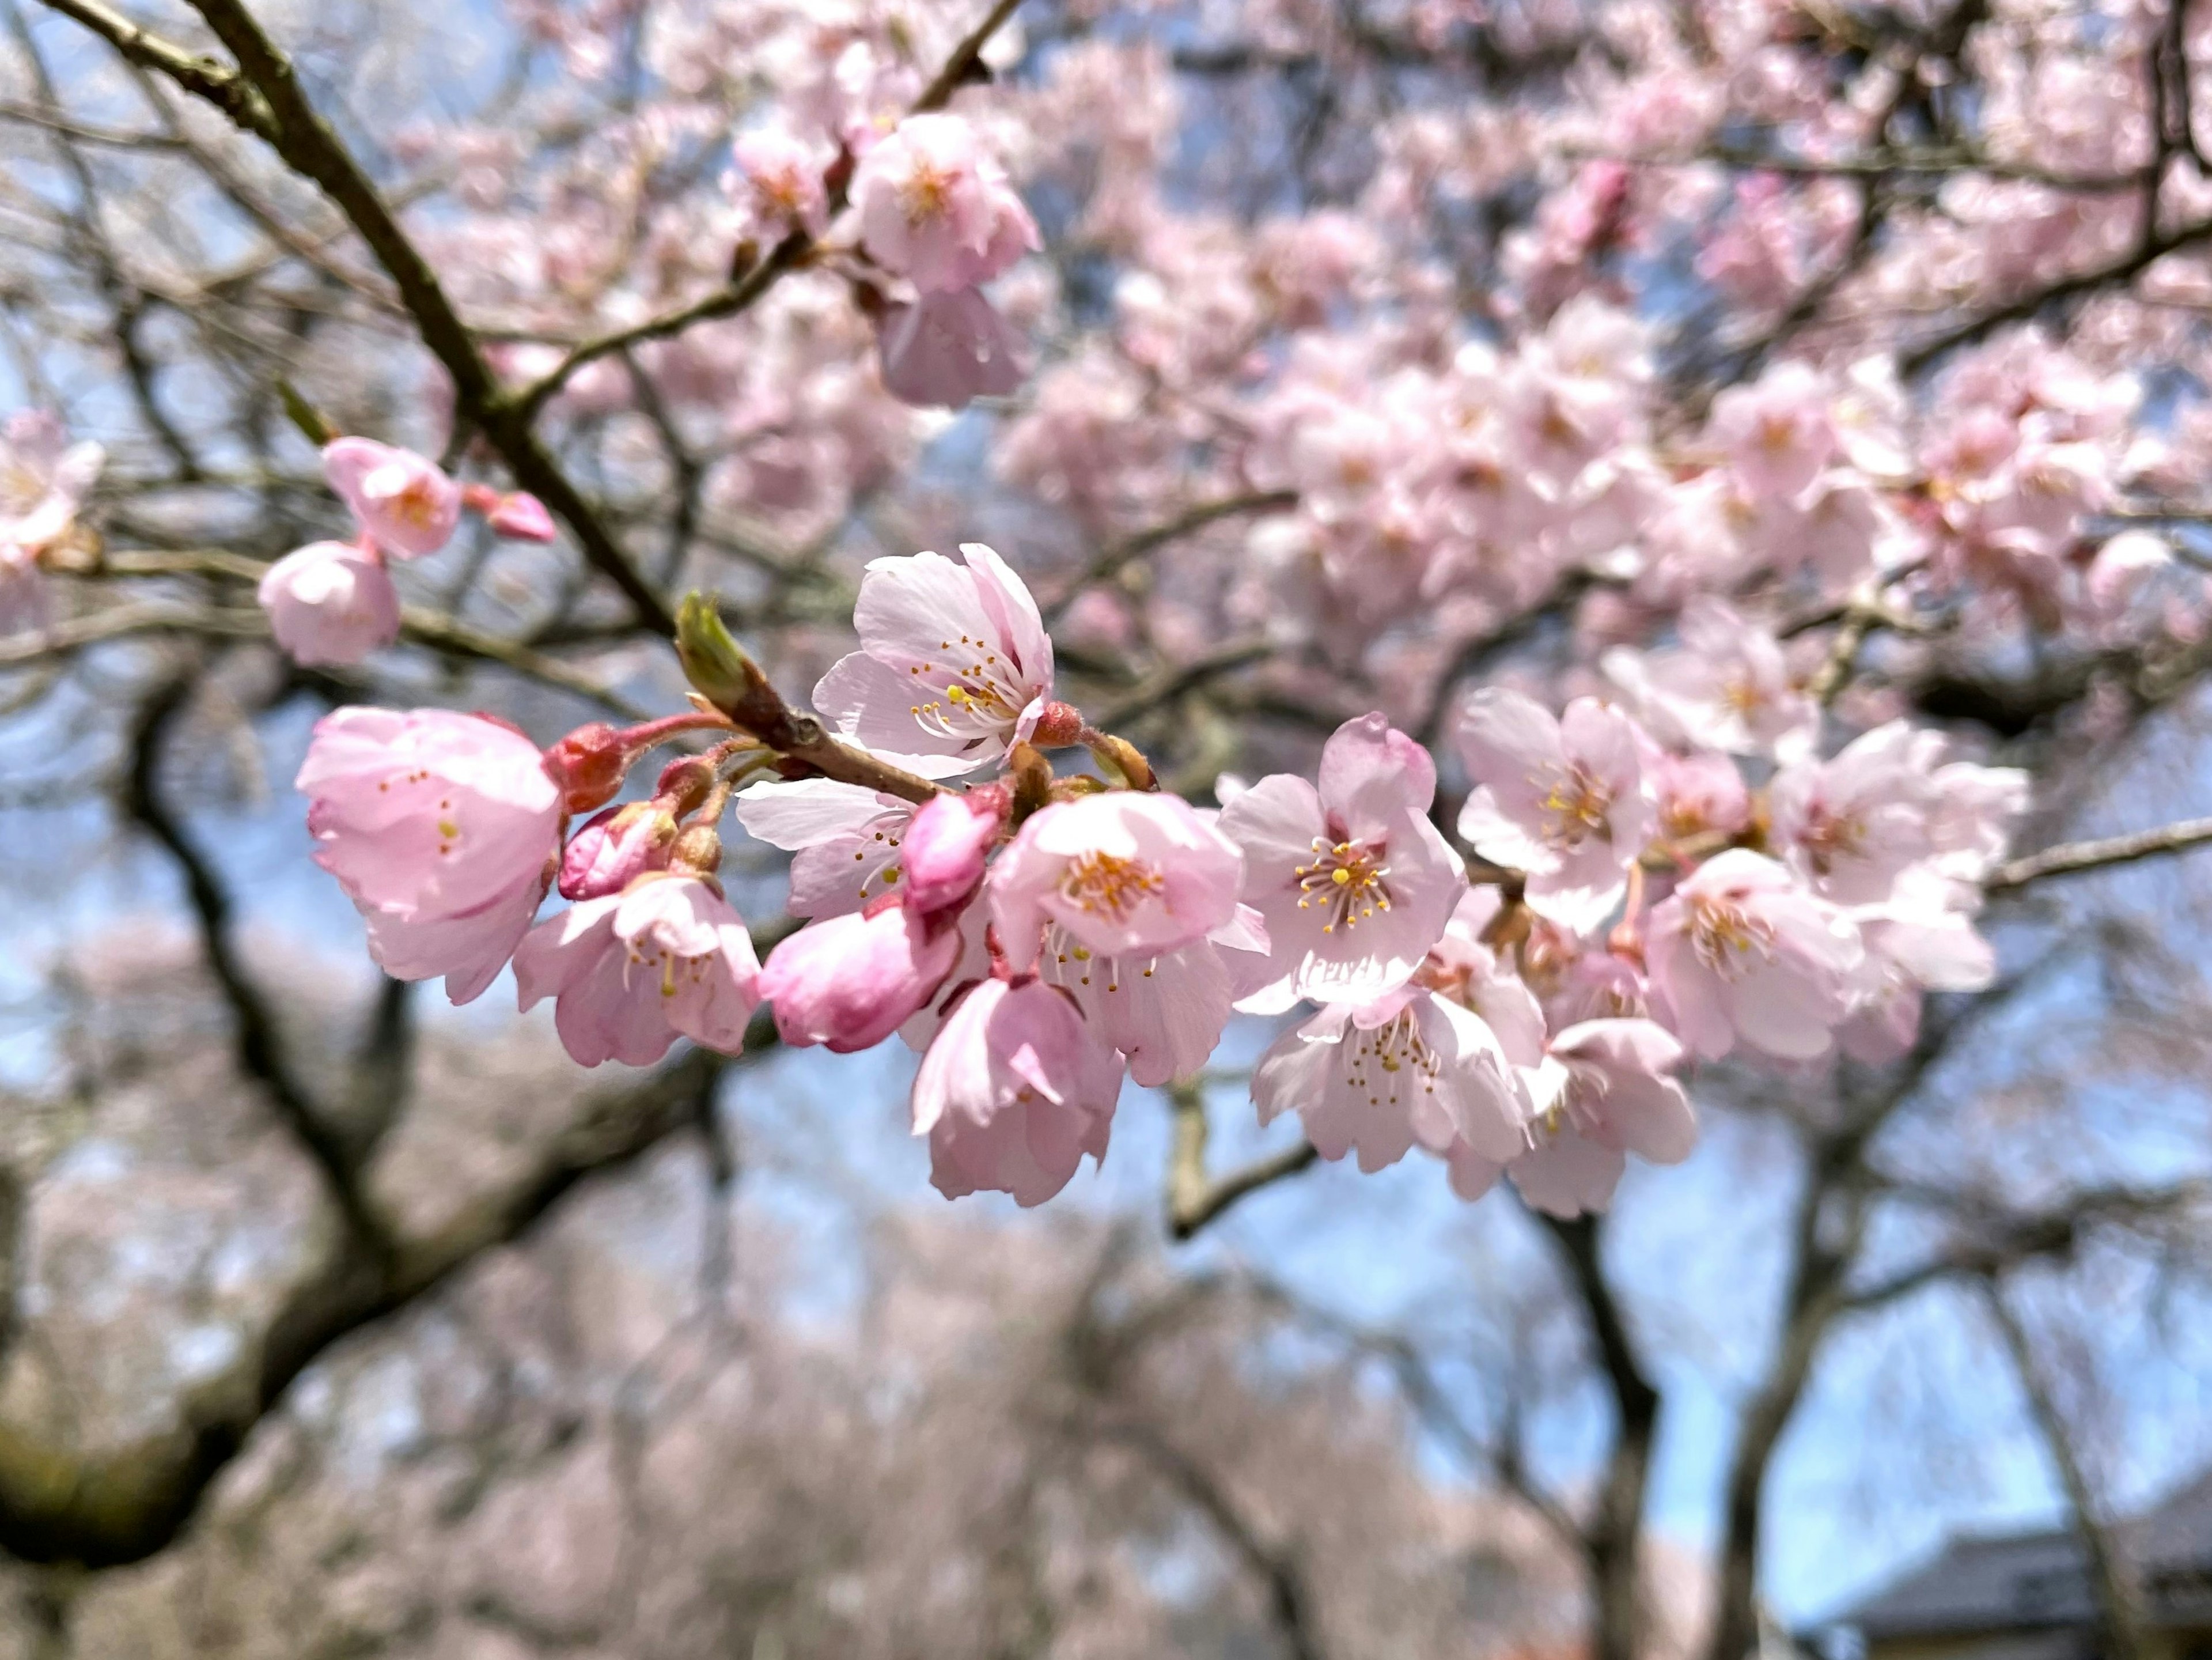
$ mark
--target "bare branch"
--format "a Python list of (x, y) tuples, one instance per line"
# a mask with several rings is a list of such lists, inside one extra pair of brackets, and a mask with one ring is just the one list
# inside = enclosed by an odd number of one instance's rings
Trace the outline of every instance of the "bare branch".
[(1193, 1081), (1170, 1085), (1169, 1092), (1175, 1121), (1174, 1146), (1167, 1180), (1167, 1204), (1170, 1232), (1176, 1240), (1188, 1240), (1240, 1200), (1265, 1187), (1304, 1171), (1318, 1158), (1317, 1150), (1307, 1141), (1216, 1178), (1206, 1174), (1206, 1156), (1209, 1131), (1201, 1083)]
[(2212, 841), (2212, 818), (2198, 818), (2122, 836), (2060, 844), (2010, 860), (1990, 873), (1984, 881), (1984, 891), (1997, 891), (2017, 888), (2042, 879), (2121, 865), (2165, 854), (2182, 852)]

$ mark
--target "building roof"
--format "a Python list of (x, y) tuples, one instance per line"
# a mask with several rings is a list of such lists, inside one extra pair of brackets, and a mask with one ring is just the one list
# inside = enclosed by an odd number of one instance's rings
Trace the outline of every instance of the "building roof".
[[(1954, 1537), (1929, 1561), (1894, 1580), (1834, 1621), (1873, 1640), (2090, 1626), (2096, 1619), (2082, 1545), (2070, 1529)], [(2212, 1616), (2212, 1471), (2208, 1471), (2140, 1516), (2112, 1529), (2114, 1546), (2141, 1578), (2148, 1616), (2154, 1623), (2197, 1622)]]

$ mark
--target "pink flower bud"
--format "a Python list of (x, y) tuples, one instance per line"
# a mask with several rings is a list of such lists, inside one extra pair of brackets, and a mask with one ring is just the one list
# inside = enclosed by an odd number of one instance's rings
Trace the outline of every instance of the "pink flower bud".
[(666, 801), (673, 812), (684, 814), (700, 805), (714, 782), (715, 764), (705, 756), (685, 756), (671, 761), (663, 768), (655, 787), (655, 796)]
[(678, 831), (675, 818), (658, 801), (607, 807), (592, 818), (571, 838), (563, 854), (558, 880), (559, 893), (570, 900), (582, 901), (621, 892), (633, 878), (647, 871), (665, 868)]
[(629, 764), (629, 752), (621, 733), (605, 722), (592, 722), (574, 729), (544, 751), (544, 769), (562, 792), (568, 812), (590, 812), (607, 803), (620, 789)]
[(841, 1054), (865, 1049), (882, 1041), (925, 1004), (959, 958), (961, 942), (957, 929), (944, 929), (933, 939), (923, 919), (904, 904), (892, 903), (812, 923), (778, 945), (762, 971), (760, 990), (771, 1005), (782, 1041), (794, 1046), (822, 1044)]
[(1079, 742), (1085, 723), (1080, 712), (1069, 704), (1056, 700), (1045, 702), (1030, 740), (1042, 749), (1070, 746)]
[(987, 854), (1004, 824), (1006, 801), (1004, 790), (986, 790), (967, 796), (942, 794), (918, 808), (901, 843), (903, 890), (908, 903), (923, 916), (933, 916), (965, 903), (982, 879)]
[(495, 534), (507, 538), (543, 544), (556, 540), (556, 529), (550, 512), (538, 498), (524, 491), (501, 496), (486, 516), (488, 525)]
[(294, 661), (305, 665), (342, 665), (359, 662), (372, 650), (391, 643), (398, 635), (401, 609), (395, 587), (374, 546), (319, 541), (298, 550), (272, 565), (261, 579), (257, 593), (278, 644)]
[(362, 438), (347, 437), (334, 441), (322, 451), (326, 480), (353, 511), (364, 530), (387, 552), (404, 559), (436, 552), (452, 538), (462, 506), (462, 490), (436, 465), (415, 453)]

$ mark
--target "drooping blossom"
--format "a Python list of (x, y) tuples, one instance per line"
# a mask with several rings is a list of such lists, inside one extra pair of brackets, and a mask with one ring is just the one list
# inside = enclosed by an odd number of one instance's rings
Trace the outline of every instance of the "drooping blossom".
[(1663, 1001), (1673, 1026), (1694, 1052), (1717, 1059), (1741, 1043), (1785, 1059), (1813, 1059), (1829, 1050), (1834, 1029), (1850, 1011), (1850, 976), (1859, 965), (1862, 947), (1847, 918), (1807, 891), (1784, 866), (1748, 849), (1731, 848), (1705, 862), (1651, 912), (1645, 934), (1653, 989)]
[(1101, 955), (1081, 945), (1056, 926), (1047, 928), (1037, 972), (1074, 999), (1094, 1032), (1124, 1055), (1132, 1080), (1146, 1088), (1194, 1076), (1212, 1055), (1236, 1003), (1270, 980), (1265, 926), (1253, 907), (1239, 905), (1231, 919), (1204, 939), (1157, 955)]
[(1936, 860), (1906, 868), (1881, 903), (1854, 907), (1850, 913), (1865, 951), (1855, 978), (1858, 1000), (1851, 1016), (1837, 1034), (1846, 1054), (1875, 1064), (1897, 1059), (1909, 1050), (1917, 1034), (1924, 992), (1972, 992), (1993, 984), (1997, 967), (1995, 949), (1974, 925), (1982, 895), (1978, 885), (1944, 874)]
[(399, 596), (374, 545), (324, 541), (306, 545), (270, 565), (258, 585), (257, 596), (278, 646), (295, 662), (307, 666), (353, 664), (397, 639), (400, 623)]
[(758, 998), (759, 966), (744, 921), (711, 885), (693, 875), (657, 872), (637, 878), (622, 892), (580, 903), (535, 927), (515, 950), (514, 960), (520, 1006), (526, 1011), (548, 997), (556, 1000), (556, 1028), (571, 1058), (587, 1067), (611, 1061), (642, 1067), (660, 1060), (679, 1034), (722, 1053), (738, 1053)]
[(1574, 699), (1559, 719), (1518, 692), (1487, 688), (1469, 699), (1456, 731), (1458, 746), (1474, 789), (1459, 818), (1459, 835), (1483, 857), (1527, 873), (1525, 898), (1532, 909), (1565, 926), (1586, 931), (1597, 926), (1618, 903), (1626, 888), (1627, 870), (1641, 853), (1652, 817), (1642, 781), (1634, 727), (1623, 714), (1593, 698)]
[(961, 954), (961, 939), (954, 927), (933, 926), (907, 892), (887, 895), (865, 909), (813, 922), (775, 946), (761, 973), (759, 993), (771, 1006), (783, 1043), (795, 1046), (821, 1044), (837, 1053), (858, 1050), (880, 1043), (922, 1007), (955, 966)]
[(1371, 1172), (1396, 1161), (1416, 1142), (1440, 1154), (1460, 1140), (1502, 1162), (1522, 1146), (1525, 1104), (1511, 1067), (1490, 1027), (1472, 1011), (1440, 994), (1409, 985), (1363, 1004), (1333, 1003), (1274, 1042), (1254, 1071), (1250, 1090), (1263, 1126), (1287, 1110), (1298, 1112), (1308, 1138), (1324, 1158), (1336, 1159), (1355, 1152), (1360, 1170)]
[(998, 760), (1013, 742), (1029, 738), (1042, 714), (1054, 681), (1052, 648), (1034, 599), (1018, 575), (988, 545), (963, 543), (959, 563), (933, 552), (872, 560), (863, 578), (854, 612), (862, 649), (836, 663), (814, 689), (814, 705), (846, 738), (871, 750), (901, 758), (930, 776), (946, 776)]
[(1466, 882), (1462, 866), (1426, 816), (1436, 790), (1434, 764), (1424, 750), (1377, 712), (1346, 722), (1324, 745), (1316, 785), (1287, 774), (1262, 778), (1222, 808), (1218, 827), (1245, 853), (1244, 900), (1261, 913), (1277, 978), (1251, 1001), (1255, 1008), (1283, 1008), (1304, 996), (1328, 1002), (1366, 1003), (1405, 983), (1443, 933)]
[(884, 389), (899, 400), (916, 406), (962, 410), (978, 397), (1006, 397), (1020, 389), (1025, 373), (1020, 337), (978, 289), (962, 288), (925, 292), (911, 302), (887, 302), (875, 318), (880, 374)]
[(860, 910), (899, 882), (902, 844), (915, 810), (915, 804), (896, 796), (830, 779), (757, 781), (736, 793), (732, 810), (749, 835), (794, 854), (790, 869), (787, 908), (796, 916), (820, 918)]
[(604, 808), (574, 833), (563, 851), (557, 881), (558, 892), (572, 901), (596, 899), (621, 893), (636, 876), (665, 868), (679, 831), (677, 818), (664, 802), (652, 800)]
[(1697, 1124), (1684, 1089), (1670, 1073), (1684, 1057), (1682, 1045), (1663, 1028), (1647, 1019), (1591, 1019), (1559, 1031), (1540, 1063), (1521, 1074), (1531, 1104), (1527, 1145), (1508, 1161), (1491, 1160), (1463, 1141), (1448, 1154), (1454, 1191), (1471, 1200), (1489, 1188), (1502, 1168), (1531, 1207), (1563, 1219), (1607, 1208), (1632, 1152), (1655, 1164), (1680, 1164), (1694, 1148)]
[(545, 892), (557, 854), (563, 804), (534, 743), (501, 721), (437, 709), (405, 712), (347, 706), (319, 721), (295, 784), (310, 800), (307, 824), (317, 842), (315, 861), (334, 876), (367, 921), (371, 953), (388, 974), (407, 981), (445, 976), (450, 999), (464, 1004), (482, 993), (511, 956)]
[(1042, 246), (1036, 225), (999, 164), (986, 152), (969, 124), (958, 115), (934, 112), (909, 117), (869, 150), (854, 173), (850, 192), (865, 248), (878, 264), (926, 292), (974, 288), (994, 278), (1027, 252)]
[(1103, 956), (1153, 956), (1200, 939), (1231, 920), (1236, 910), (1243, 861), (1237, 845), (1179, 798), (1170, 795), (1117, 790), (1046, 806), (1030, 816), (990, 874), (989, 899), (1007, 962), (1018, 971), (1033, 966), (1047, 924), (1055, 925), (1079, 946)]
[(1103, 1160), (1124, 1073), (1120, 1055), (1090, 1031), (1071, 998), (1036, 978), (1012, 982), (994, 977), (977, 982), (956, 1001), (921, 1061), (910, 1098), (914, 1134), (929, 1138), (933, 1184), (949, 1199), (984, 1189), (1006, 1192), (1024, 1207), (1040, 1204), (1066, 1187), (1085, 1153)]
[(366, 533), (388, 554), (408, 559), (433, 553), (445, 546), (457, 528), (463, 502), (461, 488), (432, 462), (410, 452), (365, 438), (347, 436), (331, 441), (322, 451), (325, 477), (333, 490), (349, 505)]

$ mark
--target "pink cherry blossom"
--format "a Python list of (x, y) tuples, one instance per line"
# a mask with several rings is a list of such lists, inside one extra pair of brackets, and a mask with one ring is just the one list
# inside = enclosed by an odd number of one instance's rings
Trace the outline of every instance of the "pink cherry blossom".
[(907, 759), (927, 775), (945, 776), (994, 762), (1034, 731), (1053, 688), (1053, 650), (1033, 598), (1018, 575), (987, 545), (964, 543), (959, 564), (933, 552), (873, 560), (862, 581), (854, 615), (862, 649), (839, 660), (814, 688), (815, 706), (845, 737), (872, 751)]
[(562, 805), (535, 744), (493, 719), (434, 709), (407, 712), (347, 706), (319, 721), (295, 785), (310, 797), (307, 825), (318, 843), (315, 860), (335, 877), (368, 922), (372, 955), (395, 978), (420, 979), (445, 975), (452, 1000), (464, 1004), (482, 993), (511, 955), (543, 897), (558, 849)]
[(1345, 723), (1324, 745), (1316, 786), (1288, 774), (1264, 777), (1223, 807), (1218, 826), (1245, 854), (1243, 899), (1260, 911), (1267, 931), (1277, 978), (1253, 1005), (1279, 1009), (1304, 996), (1332, 1002), (1365, 1003), (1406, 982), (1442, 933), (1466, 885), (1463, 866), (1426, 816), (1435, 791), (1435, 767), (1425, 751), (1377, 712)]
[(520, 491), (499, 495), (485, 516), (487, 525), (495, 534), (507, 539), (538, 544), (550, 544), (556, 538), (557, 531), (550, 513), (535, 496)]
[(1845, 905), (1873, 903), (1888, 896), (1899, 873), (1933, 851), (1930, 817), (1933, 763), (1944, 746), (1941, 736), (1896, 721), (1863, 734), (1827, 762), (1803, 761), (1778, 771), (1770, 786), (1771, 842), (1820, 896)]
[(279, 647), (295, 661), (307, 666), (353, 664), (397, 639), (400, 623), (400, 599), (380, 556), (373, 545), (325, 541), (305, 545), (270, 566), (259, 582), (256, 594)]
[(1631, 1151), (1655, 1164), (1680, 1164), (1696, 1145), (1696, 1122), (1683, 1087), (1668, 1074), (1684, 1057), (1682, 1045), (1663, 1028), (1647, 1019), (1594, 1019), (1569, 1027), (1555, 1037), (1542, 1063), (1526, 1077), (1533, 1110), (1529, 1129), (1532, 1145), (1507, 1167), (1515, 1185), (1534, 1207), (1563, 1219), (1607, 1209)]
[(1034, 964), (1047, 923), (1058, 925), (1079, 946), (1105, 956), (1152, 956), (1199, 940), (1231, 920), (1236, 910), (1243, 859), (1237, 846), (1179, 797), (1118, 790), (1046, 806), (1029, 818), (990, 875), (989, 900), (1009, 965), (1022, 971)]
[(0, 563), (29, 564), (72, 536), (78, 514), (105, 464), (103, 447), (89, 441), (72, 444), (61, 421), (46, 411), (23, 410), (11, 415), (0, 430)]
[(331, 487), (350, 507), (364, 532), (388, 553), (404, 559), (434, 553), (446, 545), (457, 528), (462, 505), (462, 489), (433, 463), (413, 453), (358, 436), (335, 440), (322, 451), (325, 476)]
[(980, 290), (971, 287), (924, 292), (914, 302), (889, 302), (875, 319), (880, 372), (884, 390), (909, 405), (961, 410), (978, 397), (1005, 397), (1020, 389), (1024, 374), (1021, 338)]
[(1635, 729), (1625, 715), (1592, 698), (1575, 699), (1558, 719), (1528, 698), (1513, 691), (1486, 688), (1469, 700), (1457, 727), (1457, 744), (1474, 789), (1461, 813), (1458, 833), (1480, 856), (1527, 874), (1525, 898), (1532, 909), (1567, 927), (1587, 931), (1601, 923), (1623, 897), (1628, 867), (1640, 856), (1652, 816), (1642, 782)]
[(1416, 1142), (1439, 1154), (1460, 1140), (1500, 1161), (1522, 1147), (1526, 1106), (1512, 1070), (1490, 1028), (1471, 1011), (1439, 994), (1407, 986), (1365, 1004), (1332, 1003), (1273, 1043), (1253, 1072), (1251, 1092), (1263, 1125), (1286, 1110), (1296, 1110), (1317, 1152), (1332, 1160), (1356, 1152), (1359, 1168), (1370, 1173), (1396, 1161)]
[(825, 175), (833, 157), (827, 147), (811, 142), (781, 126), (757, 128), (738, 137), (732, 149), (736, 169), (729, 184), (763, 234), (776, 238), (797, 228), (818, 238), (828, 228), (828, 196)]
[(520, 1006), (526, 1011), (549, 996), (556, 1000), (556, 1029), (571, 1057), (586, 1067), (612, 1061), (639, 1067), (658, 1061), (679, 1035), (723, 1053), (738, 1053), (758, 998), (759, 966), (744, 921), (713, 887), (696, 877), (656, 873), (638, 878), (623, 892), (580, 903), (533, 928), (514, 953)]
[(975, 288), (998, 275), (1024, 253), (1042, 245), (1035, 224), (998, 163), (985, 153), (970, 125), (961, 116), (940, 112), (911, 116), (869, 150), (854, 176), (851, 191), (863, 244), (871, 257), (924, 292)]
[(1829, 1050), (1833, 1030), (1850, 1011), (1850, 976), (1860, 963), (1861, 946), (1846, 917), (1805, 890), (1785, 867), (1756, 853), (1739, 848), (1724, 851), (1703, 865), (1650, 914), (1645, 942), (1654, 990), (1662, 1000), (1672, 1025), (1693, 1050), (1708, 1059), (1725, 1055), (1740, 1042), (1785, 1059), (1813, 1059)]
[(664, 802), (654, 800), (605, 807), (573, 834), (562, 854), (557, 881), (558, 892), (572, 901), (595, 899), (621, 893), (633, 879), (647, 872), (665, 869), (678, 832), (678, 821)]
[(1713, 751), (1698, 751), (1683, 756), (1648, 744), (1643, 751), (1642, 770), (1654, 796), (1656, 834), (1671, 840), (1682, 841), (1709, 835), (1733, 836), (1745, 829), (1752, 819), (1752, 802), (1741, 770), (1729, 757)]
[(1264, 925), (1252, 907), (1239, 905), (1231, 920), (1201, 940), (1154, 956), (1101, 956), (1078, 943), (1057, 926), (1047, 927), (1038, 967), (1039, 976), (1072, 996), (1098, 1037), (1124, 1054), (1132, 1079), (1146, 1088), (1196, 1075), (1212, 1055), (1236, 1003), (1267, 982), (1270, 976)]
[(860, 910), (901, 880), (900, 857), (904, 837), (915, 812), (915, 803), (863, 787), (823, 779), (795, 781), (761, 780), (738, 792), (733, 805), (736, 817), (750, 836), (793, 854), (787, 908), (795, 916), (820, 918)]
[(1830, 392), (1821, 376), (1805, 363), (1792, 362), (1773, 366), (1756, 383), (1727, 388), (1715, 398), (1709, 435), (1727, 455), (1736, 479), (1752, 497), (1791, 499), (1803, 496), (1835, 453), (1838, 440), (1830, 410)]
[(816, 921), (777, 945), (762, 971), (758, 988), (772, 1007), (782, 1042), (797, 1047), (821, 1043), (836, 1053), (859, 1050), (882, 1042), (926, 1004), (960, 958), (962, 941), (955, 929), (935, 927), (913, 905), (910, 893), (890, 896), (864, 910)]
[(1042, 1203), (1066, 1186), (1085, 1153), (1103, 1160), (1123, 1076), (1121, 1057), (1089, 1030), (1074, 1004), (1062, 991), (1032, 978), (1012, 983), (994, 977), (977, 983), (954, 1004), (922, 1058), (912, 1091), (913, 1133), (929, 1138), (933, 1184), (949, 1199), (981, 1190), (1006, 1191), (1024, 1207)]
[(986, 787), (965, 795), (943, 794), (918, 807), (908, 826), (899, 851), (906, 903), (924, 915), (949, 910), (964, 903), (982, 881), (988, 851), (1002, 831), (1007, 800), (1003, 787)]
[(1809, 753), (1818, 731), (1819, 707), (1795, 682), (1778, 640), (1718, 599), (1701, 594), (1685, 605), (1680, 617), (1678, 648), (1646, 655), (1622, 648), (1605, 654), (1604, 671), (1626, 694), (1655, 739), (1676, 749), (1711, 748), (1737, 754), (1761, 754), (1788, 762)]

